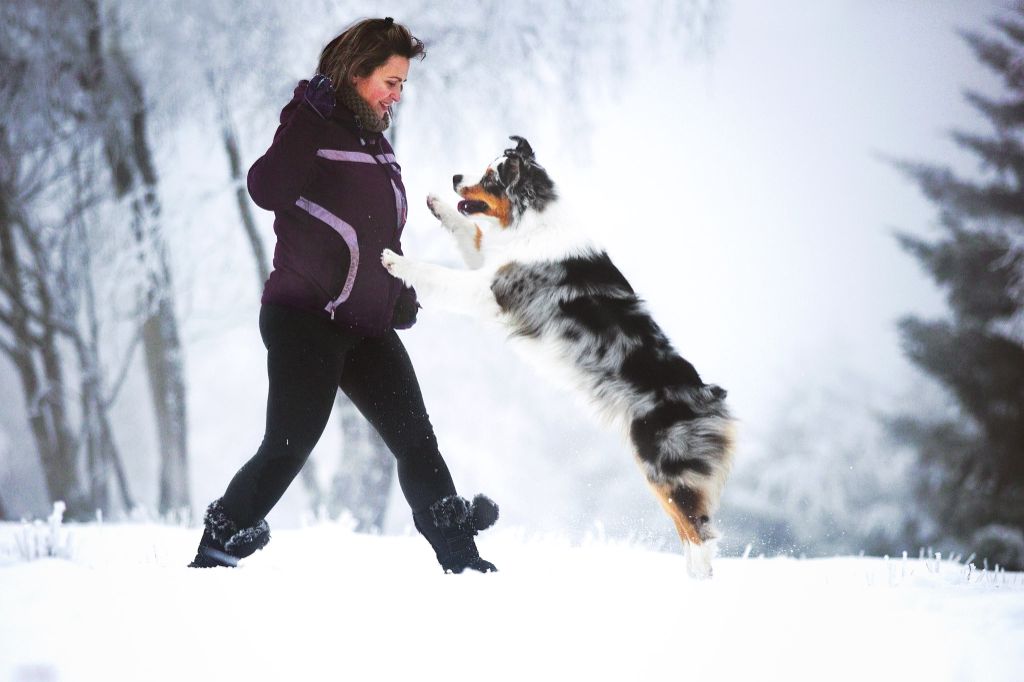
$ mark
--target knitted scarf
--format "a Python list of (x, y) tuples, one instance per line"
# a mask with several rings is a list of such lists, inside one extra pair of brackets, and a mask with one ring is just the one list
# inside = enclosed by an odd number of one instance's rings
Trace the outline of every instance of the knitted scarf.
[(366, 130), (379, 133), (387, 129), (390, 123), (390, 116), (386, 113), (383, 118), (379, 117), (374, 110), (357, 92), (353, 87), (346, 85), (337, 90), (337, 100), (354, 114), (360, 126)]

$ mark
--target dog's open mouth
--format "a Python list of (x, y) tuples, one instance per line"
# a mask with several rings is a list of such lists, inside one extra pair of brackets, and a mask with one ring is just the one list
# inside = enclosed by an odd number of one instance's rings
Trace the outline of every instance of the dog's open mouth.
[(489, 205), (485, 202), (478, 200), (463, 200), (458, 203), (457, 208), (460, 213), (466, 216), (487, 211), (489, 209)]

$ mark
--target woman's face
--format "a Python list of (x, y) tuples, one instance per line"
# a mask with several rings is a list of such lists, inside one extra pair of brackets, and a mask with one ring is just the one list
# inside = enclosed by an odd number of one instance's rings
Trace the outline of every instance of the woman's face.
[(353, 85), (357, 92), (373, 109), (381, 119), (389, 110), (392, 105), (400, 101), (403, 84), (407, 79), (410, 63), (407, 58), (397, 55), (392, 55), (387, 61), (365, 77), (356, 76), (353, 80)]

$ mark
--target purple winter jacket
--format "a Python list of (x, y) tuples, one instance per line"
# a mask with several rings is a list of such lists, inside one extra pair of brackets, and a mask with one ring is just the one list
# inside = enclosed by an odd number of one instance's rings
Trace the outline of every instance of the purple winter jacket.
[(272, 270), (263, 290), (262, 303), (284, 305), (322, 314), (344, 330), (367, 336), (381, 336), (392, 328), (392, 315), (399, 295), (415, 297), (414, 293), (388, 274), (379, 260), (384, 247), (401, 254), (400, 237), (406, 221), (407, 202), (400, 168), (389, 143), (381, 134), (363, 130), (352, 113), (340, 103), (326, 121), (302, 99), (308, 82), (303, 79), (295, 88), (293, 98), (280, 113), (280, 125), (269, 148), (248, 171), (248, 192), (257, 206), (275, 212), (274, 230), (277, 237)]

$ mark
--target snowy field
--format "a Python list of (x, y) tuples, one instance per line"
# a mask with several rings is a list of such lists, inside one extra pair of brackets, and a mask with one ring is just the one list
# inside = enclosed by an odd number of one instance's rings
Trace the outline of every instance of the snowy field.
[(24, 561), (19, 543), (27, 527), (0, 523), (0, 679), (18, 682), (97, 680), (641, 680), (1024, 680), (1024, 575), (971, 568), (949, 560), (846, 558), (807, 560), (750, 557), (719, 559), (712, 581), (688, 580), (683, 556), (594, 539), (575, 546), (556, 538), (530, 538), (511, 530), (487, 532), (480, 541), (482, 554), (500, 566), (499, 574), (443, 575), (421, 538), (359, 535), (334, 522), (275, 532), (270, 546), (237, 569), (187, 570), (199, 532), (193, 529), (147, 524), (64, 525), (71, 558)]

